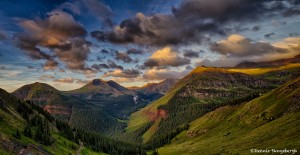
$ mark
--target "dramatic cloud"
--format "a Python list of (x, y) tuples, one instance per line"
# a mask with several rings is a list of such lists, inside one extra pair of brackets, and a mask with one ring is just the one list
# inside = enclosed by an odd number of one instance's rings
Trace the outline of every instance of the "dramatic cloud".
[(103, 69), (116, 69), (123, 70), (123, 67), (120, 65), (118, 65), (112, 61), (108, 61), (107, 64), (103, 63), (99, 64), (94, 64), (91, 66), (93, 69), (101, 71)]
[(165, 47), (165, 48), (158, 50), (154, 53), (153, 53), (149, 59), (145, 61), (143, 67), (148, 68), (158, 67), (159, 68), (165, 68), (170, 66), (175, 67), (176, 67), (188, 64), (190, 63), (190, 60), (186, 58), (180, 57), (177, 52), (173, 51), (170, 47)]
[(86, 7), (86, 8), (90, 13), (98, 18), (105, 26), (109, 26), (109, 27), (113, 26), (113, 20), (112, 22), (111, 17), (113, 14), (112, 10), (109, 7), (109, 6), (104, 5), (101, 1), (97, 0), (81, 0), (81, 4)]
[(7, 39), (6, 35), (2, 32), (0, 30), (0, 41), (5, 40)]
[(199, 52), (198, 52), (191, 50), (185, 50), (184, 53), (184, 57), (192, 58), (196, 58), (199, 57)]
[(117, 51), (115, 54), (115, 59), (121, 61), (123, 61), (125, 63), (137, 62), (137, 60), (133, 60), (127, 53), (125, 53)]
[[(296, 0), (271, 1), (257, 0), (208, 0), (183, 0), (179, 7), (172, 9), (172, 14), (155, 14), (148, 16), (141, 13), (137, 13), (136, 16), (122, 21), (119, 25), (115, 26), (113, 30), (107, 31), (96, 31), (91, 33), (92, 36), (98, 40), (103, 42), (108, 41), (114, 43), (121, 44), (132, 43), (144, 45), (151, 45), (162, 46), (178, 44), (197, 43), (201, 42), (204, 39), (206, 39), (206, 35), (211, 33), (216, 34), (224, 34), (227, 23), (239, 23), (243, 21), (252, 21), (268, 16), (282, 15), (284, 12), (300, 7)], [(296, 11), (290, 11), (289, 15), (299, 14)], [(258, 27), (257, 27), (252, 30), (258, 30)]]
[(39, 77), (39, 80), (44, 81), (51, 79), (51, 80), (54, 79), (55, 79), (55, 77), (51, 75), (41, 75), (43, 76)]
[(143, 76), (142, 77), (147, 80), (156, 80), (173, 79), (178, 79), (182, 78), (190, 72), (190, 69), (186, 69), (186, 70), (179, 72), (181, 71), (175, 71), (164, 69), (151, 69), (147, 71), (143, 74)]
[(230, 66), (234, 66), (241, 62), (248, 61), (252, 62), (269, 61), (280, 59), (289, 58), (293, 57), (299, 54), (300, 48), (300, 38), (286, 38), (280, 41), (270, 44), (266, 43), (260, 44), (262, 43), (249, 43), (249, 39), (241, 36), (234, 36), (236, 37), (230, 36), (234, 38), (229, 38), (225, 40), (218, 42), (218, 44), (222, 44), (216, 47), (222, 55), (217, 59), (215, 60), (206, 59), (208, 58), (202, 60), (195, 65), (199, 66), (203, 65), (208, 66), (223, 67)]
[(75, 78), (61, 78), (59, 79), (54, 79), (53, 82), (62, 83), (66, 83), (70, 84), (74, 83), (81, 84), (85, 84), (89, 82), (86, 80), (79, 79)]
[(273, 38), (275, 35), (275, 33), (273, 32), (271, 33), (266, 34), (263, 36), (267, 39)]
[(58, 64), (55, 60), (49, 60), (45, 63), (44, 68), (44, 70), (53, 70), (57, 68)]
[(64, 78), (60, 79), (56, 79), (52, 80), (55, 82), (64, 83), (70, 83), (68, 84), (74, 83), (75, 79), (71, 78)]
[(108, 76), (114, 77), (129, 78), (137, 78), (140, 74), (139, 70), (135, 69), (126, 69), (122, 70), (119, 69), (109, 72), (106, 73), (102, 76), (106, 77), (110, 77)]
[(255, 26), (251, 28), (253, 29), (251, 30), (255, 31), (259, 31), (261, 27), (259, 26)]
[(252, 42), (251, 40), (240, 35), (230, 35), (226, 40), (222, 40), (211, 45), (211, 50), (225, 55), (229, 55), (239, 57), (250, 56), (254, 56), (263, 55), (267, 53), (284, 53), (287, 51), (286, 50), (281, 48), (275, 47), (268, 43), (260, 42)]
[(83, 26), (74, 20), (72, 16), (62, 11), (54, 10), (48, 14), (48, 17), (44, 19), (28, 20), (20, 20), (19, 24), (26, 32), (16, 35), (16, 39), (18, 47), (24, 50), (27, 55), (34, 59), (41, 59), (48, 60), (45, 65), (45, 69), (50, 66), (53, 67), (57, 66), (57, 61), (55, 64), (54, 58), (58, 57), (68, 68), (73, 69), (81, 70), (85, 68), (85, 62), (90, 52), (89, 46), (91, 44), (84, 39), (87, 33)]
[(107, 55), (111, 53), (110, 51), (105, 49), (101, 49), (100, 52), (100, 53), (104, 54), (108, 54)]
[(144, 53), (144, 51), (142, 50), (137, 49), (133, 48), (127, 50), (127, 54), (140, 55)]

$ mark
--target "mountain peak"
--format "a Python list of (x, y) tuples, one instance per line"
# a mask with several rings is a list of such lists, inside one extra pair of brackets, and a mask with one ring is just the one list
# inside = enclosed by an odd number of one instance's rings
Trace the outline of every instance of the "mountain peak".
[(189, 73), (191, 74), (196, 73), (211, 72), (229, 72), (227, 71), (226, 70), (222, 68), (210, 67), (203, 66), (199, 66), (197, 67)]
[(100, 85), (104, 83), (105, 83), (105, 81), (101, 79), (93, 79), (91, 83), (91, 84), (97, 86), (95, 85)]

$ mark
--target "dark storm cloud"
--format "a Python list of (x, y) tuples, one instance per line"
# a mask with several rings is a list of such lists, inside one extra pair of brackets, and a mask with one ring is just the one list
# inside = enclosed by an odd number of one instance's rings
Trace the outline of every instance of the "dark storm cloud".
[(96, 70), (101, 71), (101, 69), (107, 69), (110, 67), (108, 65), (104, 64), (94, 64), (90, 67)]
[(34, 67), (32, 66), (27, 66), (28, 69), (34, 69)]
[(275, 33), (273, 32), (269, 33), (264, 35), (265, 38), (269, 39), (275, 36)]
[(290, 32), (289, 37), (296, 37), (300, 36), (300, 33), (296, 32), (295, 33), (291, 33)]
[[(171, 14), (155, 14), (148, 16), (138, 12), (135, 17), (124, 20), (111, 31), (96, 31), (91, 33), (93, 37), (101, 41), (107, 41), (120, 44), (132, 43), (144, 45), (153, 45), (160, 46), (189, 43), (197, 43), (201, 42), (205, 35), (211, 33), (224, 34), (225, 30), (225, 23), (239, 23), (245, 21), (251, 21), (268, 16), (278, 14), (282, 14), (289, 9), (292, 9), (298, 7), (297, 1), (286, 1), (288, 0), (278, 1), (252, 0), (205, 0), (183, 0), (179, 7), (173, 8)], [(286, 4), (292, 7), (288, 8)], [(256, 28), (253, 30), (257, 30), (257, 26)]]
[(0, 70), (6, 70), (7, 69), (6, 66), (0, 66)]
[(123, 67), (120, 65), (118, 65), (114, 62), (110, 60), (107, 61), (109, 62), (107, 62), (109, 67), (111, 68), (109, 69), (118, 69), (123, 70)]
[(133, 60), (127, 53), (117, 51), (115, 54), (115, 59), (121, 61), (123, 61), (125, 63), (130, 63), (135, 62), (136, 64), (137, 60)]
[(300, 13), (300, 8), (291, 8), (285, 11), (284, 11), (283, 15), (286, 17), (290, 17), (292, 16), (299, 15)]
[[(65, 12), (58, 10), (54, 10), (48, 14), (48, 17), (44, 19), (28, 20), (23, 19), (19, 21), (19, 25), (23, 28), (25, 32), (14, 36), (18, 47), (24, 50), (27, 55), (34, 59), (41, 59), (48, 60), (45, 66), (46, 68), (50, 66), (55, 68), (54, 58), (56, 57), (65, 64), (67, 68), (71, 69), (80, 70), (85, 70), (85, 62), (90, 52), (89, 46), (92, 44), (85, 40), (85, 37), (87, 33), (84, 27), (80, 23), (76, 22), (72, 16)], [(49, 49), (45, 52), (43, 48)]]
[(286, 49), (279, 48), (272, 45), (268, 43), (262, 42), (254, 42), (249, 39), (242, 36), (236, 35), (231, 35), (225, 40), (220, 41), (213, 44), (211, 44), (211, 50), (219, 53), (225, 55), (229, 55), (235, 57), (239, 57), (254, 56), (263, 55), (269, 53), (287, 53)]
[(255, 31), (259, 31), (261, 27), (259, 26), (255, 26), (251, 28), (253, 29), (251, 30)]
[(6, 40), (7, 38), (5, 34), (0, 31), (0, 42), (2, 40)]
[(137, 49), (133, 48), (129, 48), (131, 49), (128, 49), (126, 53), (128, 54), (139, 55), (144, 53), (144, 51), (142, 50)]
[(99, 53), (106, 54), (107, 54), (107, 55), (111, 53), (109, 50), (103, 49), (99, 51), (101, 52)]
[(184, 57), (192, 58), (196, 58), (199, 57), (199, 52), (198, 52), (191, 50), (185, 50), (184, 53)]
[(110, 60), (106, 63), (108, 64), (103, 63), (99, 64), (93, 64), (91, 67), (96, 70), (101, 71), (103, 69), (118, 69), (123, 70), (123, 67), (120, 65), (118, 65), (114, 62)]

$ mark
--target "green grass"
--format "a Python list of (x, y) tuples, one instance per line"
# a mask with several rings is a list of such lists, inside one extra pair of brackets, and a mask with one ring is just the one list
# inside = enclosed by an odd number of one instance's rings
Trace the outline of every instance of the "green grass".
[(144, 133), (142, 137), (143, 139), (143, 143), (145, 143), (150, 140), (150, 138), (154, 135), (157, 130), (159, 126), (159, 124), (161, 120), (161, 118), (157, 119), (151, 127)]
[(239, 69), (235, 68), (231, 69), (227, 69), (228, 71), (235, 72), (243, 73), (251, 75), (257, 75), (264, 74), (268, 72), (284, 70), (295, 68), (299, 68), (300, 67), (300, 63), (292, 63), (294, 64), (289, 64), (284, 66), (269, 68), (247, 68)]
[[(179, 154), (251, 154), (250, 149), (273, 149), (300, 149), (300, 109), (296, 106), (299, 101), (294, 96), (300, 96), (300, 78), (299, 78), (288, 83), (283, 86), (247, 103), (242, 104), (238, 106), (227, 106), (219, 108), (207, 114), (191, 123), (189, 130), (181, 133), (174, 138), (170, 144), (159, 149), (159, 154), (170, 154), (174, 155)], [(268, 118), (275, 117), (276, 115), (278, 118), (272, 121), (265, 119)]]
[(92, 151), (92, 150), (85, 147), (81, 150), (80, 154), (83, 155), (108, 155), (104, 153), (100, 153)]
[(175, 87), (174, 87), (162, 97), (147, 106), (136, 112), (131, 114), (126, 130), (127, 132), (131, 132), (135, 131), (150, 121), (148, 117), (145, 113), (146, 111), (155, 113), (157, 112), (157, 108), (158, 106), (166, 104), (174, 95), (178, 90), (184, 86), (185, 82), (185, 81), (183, 82), (178, 82)]

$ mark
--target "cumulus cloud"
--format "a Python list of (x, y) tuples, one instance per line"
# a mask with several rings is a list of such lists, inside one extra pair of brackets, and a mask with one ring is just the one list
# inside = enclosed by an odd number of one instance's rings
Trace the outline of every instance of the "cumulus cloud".
[(114, 77), (129, 78), (136, 78), (140, 75), (140, 71), (136, 69), (123, 69), (125, 70), (116, 69), (116, 70), (109, 72), (106, 73), (102, 76), (107, 77)]
[(165, 69), (152, 69), (148, 70), (144, 73), (142, 77), (147, 80), (156, 80), (173, 79), (178, 79), (182, 78), (186, 75), (192, 70), (188, 69), (187, 69), (183, 71), (176, 71)]
[(54, 60), (50, 59), (51, 60), (48, 60), (45, 64), (43, 68), (45, 69), (43, 70), (53, 70), (57, 68), (58, 64), (59, 63)]
[(270, 39), (274, 37), (275, 35), (275, 33), (273, 32), (269, 33), (268, 33), (263, 36), (267, 39)]
[(127, 53), (123, 52), (121, 52), (117, 51), (115, 54), (115, 59), (120, 61), (124, 61), (122, 62), (126, 63), (137, 62), (131, 58)]
[(85, 61), (87, 58), (90, 51), (89, 47), (90, 43), (84, 39), (87, 33), (84, 27), (80, 23), (76, 22), (74, 18), (69, 14), (65, 12), (58, 10), (54, 10), (48, 14), (47, 18), (43, 19), (28, 20), (24, 19), (19, 20), (19, 25), (23, 28), (25, 32), (15, 35), (17, 46), (22, 49), (29, 56), (34, 59), (41, 59), (48, 60), (44, 67), (48, 68), (50, 63), (53, 64), (50, 66), (54, 67), (54, 58), (56, 57), (65, 64), (67, 68), (71, 69), (80, 70), (85, 69)]
[[(256, 0), (209, 0), (183, 0), (177, 8), (173, 8), (171, 14), (154, 14), (147, 16), (141, 13), (137, 13), (134, 17), (124, 20), (112, 30), (108, 31), (96, 31), (91, 33), (93, 37), (100, 41), (108, 41), (114, 43), (121, 44), (132, 43), (144, 45), (151, 45), (162, 46), (178, 44), (197, 43), (206, 38), (206, 34), (215, 33), (220, 34), (224, 34), (226, 23), (238, 23), (242, 21), (251, 21), (268, 16), (276, 15), (280, 14), (281, 15), (288, 10), (291, 10), (300, 7), (296, 0), (291, 0), (275, 1), (278, 3), (272, 3), (272, 1)], [(291, 11), (290, 15), (297, 15), (297, 11)]]
[(43, 76), (39, 77), (39, 80), (43, 81), (51, 79), (55, 79), (55, 77), (51, 75), (41, 75)]
[[(249, 40), (242, 36), (237, 36), (232, 38), (221, 41), (221, 43), (226, 43), (219, 47), (215, 49), (220, 50), (217, 52), (221, 53), (220, 57), (214, 60), (208, 59), (206, 58), (201, 60), (201, 61), (195, 64), (199, 66), (203, 65), (207, 66), (224, 67), (230, 67), (235, 65), (241, 62), (247, 61), (254, 62), (269, 61), (293, 57), (299, 54), (300, 48), (300, 38), (292, 37), (283, 39), (283, 40), (270, 44), (266, 43), (265, 42), (261, 48), (261, 44), (251, 42), (249, 46)], [(246, 44), (242, 42), (242, 43), (238, 42), (242, 39), (242, 40), (247, 39)]]
[(120, 65), (118, 65), (114, 62), (110, 60), (106, 63), (108, 64), (103, 63), (99, 64), (93, 64), (91, 67), (96, 70), (100, 70), (99, 71), (103, 69), (118, 69), (123, 70), (123, 67)]
[(54, 79), (53, 82), (62, 83), (66, 83), (70, 84), (74, 83), (81, 84), (85, 84), (89, 82), (86, 80), (79, 79), (75, 78), (60, 78), (58, 79)]
[(74, 83), (75, 79), (71, 78), (63, 78), (59, 79), (55, 79), (53, 80), (54, 82), (65, 83), (70, 83), (68, 84)]
[(262, 42), (254, 42), (244, 36), (233, 34), (234, 35), (230, 35), (227, 39), (223, 40), (222, 40), (211, 45), (211, 50), (217, 52), (221, 54), (234, 56), (238, 57), (251, 56), (256, 56), (263, 55), (267, 53), (283, 53), (287, 52), (286, 50), (278, 47), (275, 47), (268, 43)]
[(198, 52), (191, 50), (185, 50), (184, 53), (184, 57), (192, 58), (196, 58), (199, 57), (199, 52)]
[(143, 54), (145, 52), (142, 50), (137, 49), (133, 48), (129, 48), (131, 49), (128, 49), (126, 53), (128, 54), (139, 55)]
[(168, 66), (176, 67), (188, 64), (190, 63), (190, 60), (187, 58), (180, 57), (177, 52), (176, 52), (169, 47), (165, 47), (165, 48), (158, 50), (151, 55), (149, 59), (148, 59), (144, 62), (143, 67), (147, 68), (151, 68), (156, 67), (163, 68), (170, 67)]

